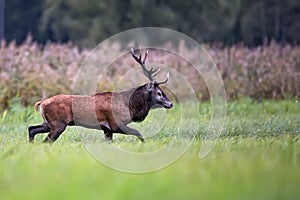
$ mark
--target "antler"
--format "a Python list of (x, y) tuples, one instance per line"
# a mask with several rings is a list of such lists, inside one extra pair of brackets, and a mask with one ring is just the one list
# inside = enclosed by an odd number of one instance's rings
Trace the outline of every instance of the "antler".
[(164, 84), (168, 82), (169, 78), (169, 73), (168, 71), (167, 76), (165, 80), (161, 82), (157, 82), (158, 85)]
[[(148, 79), (152, 82), (155, 82), (154, 77), (158, 75), (160, 71), (160, 68), (152, 68), (149, 70), (146, 69), (145, 64), (146, 59), (149, 52), (149, 50), (146, 51), (145, 54), (143, 61), (142, 62), (141, 49), (140, 50), (140, 54), (139, 56), (135, 54), (133, 49), (132, 47), (130, 51), (131, 53), (131, 54), (136, 61), (140, 64), (143, 70), (143, 72)], [(166, 83), (167, 81), (167, 79), (165, 83), (164, 81), (160, 84)]]

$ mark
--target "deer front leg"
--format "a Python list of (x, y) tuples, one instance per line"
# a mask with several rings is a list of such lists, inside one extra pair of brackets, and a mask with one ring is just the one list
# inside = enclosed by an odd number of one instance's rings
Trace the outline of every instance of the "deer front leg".
[(107, 124), (106, 126), (104, 125), (100, 125), (100, 126), (103, 131), (105, 135), (105, 138), (106, 142), (112, 142), (113, 138), (113, 134), (110, 128), (107, 127)]
[(127, 134), (129, 135), (133, 135), (138, 137), (143, 144), (145, 141), (140, 132), (125, 125), (122, 126), (120, 126), (116, 132), (119, 133)]
[(107, 131), (107, 133), (105, 130), (104, 135), (105, 133), (105, 138), (106, 142), (112, 142), (113, 138), (113, 135), (111, 131)]

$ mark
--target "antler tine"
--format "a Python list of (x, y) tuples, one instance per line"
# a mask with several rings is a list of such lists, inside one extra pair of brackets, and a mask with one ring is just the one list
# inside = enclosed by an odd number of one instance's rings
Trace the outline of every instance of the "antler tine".
[(142, 64), (141, 61), (141, 55), (139, 55), (139, 57), (134, 53), (133, 46), (130, 50), (131, 54), (136, 61), (140, 64)]
[[(149, 52), (149, 51), (148, 49), (145, 53), (144, 59), (143, 60), (143, 64), (145, 64), (146, 59)], [(140, 53), (140, 55), (141, 55), (141, 54)]]
[(153, 70), (153, 68), (151, 68), (151, 73), (153, 78), (157, 76), (159, 74), (160, 70), (160, 68), (157, 68)]
[(152, 81), (154, 81), (154, 77), (155, 77), (159, 74), (160, 70), (160, 68), (154, 68), (156, 69), (152, 68), (148, 70), (147, 71), (146, 73), (151, 77)]
[(157, 82), (158, 85), (164, 84), (168, 82), (169, 78), (169, 73), (168, 71), (167, 76), (165, 80), (161, 82)]

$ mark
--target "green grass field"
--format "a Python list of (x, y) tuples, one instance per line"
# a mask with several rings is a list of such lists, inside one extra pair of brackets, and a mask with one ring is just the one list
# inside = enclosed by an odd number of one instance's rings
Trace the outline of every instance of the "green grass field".
[[(254, 102), (248, 99), (243, 100), (227, 103), (227, 116), (224, 130), (212, 152), (206, 157), (200, 160), (198, 156), (205, 130), (206, 125), (209, 121), (209, 103), (203, 103), (200, 107), (201, 118), (196, 137), (192, 144), (182, 157), (169, 166), (158, 171), (144, 174), (131, 174), (116, 171), (100, 163), (88, 153), (76, 132), (74, 127), (69, 128), (53, 145), (40, 143), (46, 135), (37, 135), (35, 144), (29, 144), (27, 136), (27, 126), (41, 122), (40, 113), (34, 113), (32, 108), (24, 108), (16, 104), (7, 112), (0, 112), (0, 199), (142, 199), (257, 199), (300, 199), (300, 102), (296, 100)], [(115, 137), (114, 144), (131, 148), (146, 148), (163, 145), (167, 140), (167, 132), (173, 126), (167, 126), (161, 136), (153, 139), (148, 139), (144, 147), (134, 137), (119, 136)], [(176, 108), (169, 113), (174, 120), (180, 114)], [(102, 139), (104, 134), (100, 133), (98, 138)]]

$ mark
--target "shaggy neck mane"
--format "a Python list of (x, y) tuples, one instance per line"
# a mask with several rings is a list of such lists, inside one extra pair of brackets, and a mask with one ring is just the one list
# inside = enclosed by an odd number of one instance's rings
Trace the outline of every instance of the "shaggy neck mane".
[(147, 94), (149, 93), (145, 92), (146, 88), (145, 89), (146, 85), (144, 85), (137, 88), (133, 89), (129, 101), (129, 110), (131, 115), (132, 121), (136, 122), (140, 122), (144, 120), (148, 114), (149, 111), (152, 105), (151, 104), (151, 97), (150, 99), (151, 94)]

